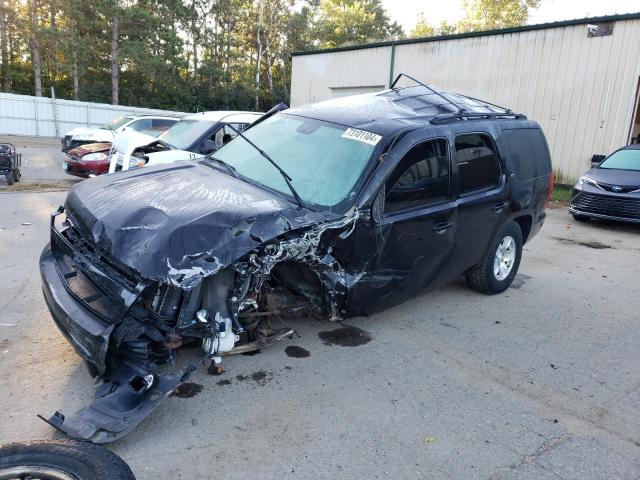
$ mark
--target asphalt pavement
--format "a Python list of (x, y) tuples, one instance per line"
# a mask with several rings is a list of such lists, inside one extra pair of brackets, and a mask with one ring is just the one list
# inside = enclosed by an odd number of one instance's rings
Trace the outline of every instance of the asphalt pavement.
[[(203, 368), (193, 374), (190, 387), (167, 401), (128, 436), (108, 447), (127, 460), (138, 479), (457, 479), (640, 479), (640, 286), (640, 228), (597, 222), (578, 224), (562, 209), (553, 209), (541, 233), (526, 246), (520, 272), (512, 289), (493, 297), (473, 292), (461, 281), (371, 317), (352, 319), (341, 324), (302, 318), (290, 319), (299, 335), (252, 356), (234, 356), (225, 360), (226, 372), (222, 377), (209, 376)], [(54, 411), (72, 412), (90, 402), (93, 392), (92, 380), (81, 361), (56, 328), (43, 301), (37, 259), (48, 237), (49, 214), (64, 200), (64, 192), (0, 193), (0, 402), (0, 442), (60, 437), (35, 414), (51, 415)]]

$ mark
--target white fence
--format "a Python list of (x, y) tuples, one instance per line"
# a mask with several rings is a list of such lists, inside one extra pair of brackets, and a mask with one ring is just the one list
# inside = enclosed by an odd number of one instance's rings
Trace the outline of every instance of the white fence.
[(160, 110), (66, 100), (52, 100), (51, 98), (12, 94), (0, 93), (0, 134), (23, 135), (42, 137), (58, 137), (64, 135), (67, 131), (77, 127), (97, 127), (109, 122), (119, 116), (134, 114), (156, 114), (182, 117), (187, 113)]

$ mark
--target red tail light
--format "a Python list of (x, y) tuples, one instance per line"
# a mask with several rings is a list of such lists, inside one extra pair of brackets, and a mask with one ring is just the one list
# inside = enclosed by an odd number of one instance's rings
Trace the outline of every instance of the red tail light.
[(547, 196), (544, 205), (544, 209), (546, 209), (547, 208), (551, 198), (553, 191), (555, 180), (555, 174), (552, 170), (549, 176), (549, 180)]

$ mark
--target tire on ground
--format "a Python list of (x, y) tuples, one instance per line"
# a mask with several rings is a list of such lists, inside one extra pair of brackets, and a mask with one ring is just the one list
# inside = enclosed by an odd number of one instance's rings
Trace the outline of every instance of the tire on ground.
[(135, 477), (126, 463), (115, 454), (100, 446), (89, 443), (70, 440), (63, 440), (59, 441), (39, 441), (15, 443), (0, 446), (0, 477), (11, 468), (43, 467), (65, 473), (79, 480), (135, 480)]
[[(491, 295), (503, 292), (510, 286), (518, 270), (522, 255), (523, 239), (521, 227), (514, 221), (510, 221), (502, 227), (497, 236), (493, 239), (485, 257), (480, 264), (472, 268), (465, 274), (465, 278), (469, 286), (477, 291)], [(499, 280), (494, 273), (494, 264), (497, 248), (506, 236), (510, 236), (514, 239), (516, 248), (516, 255), (511, 270), (506, 278)]]
[(9, 172), (5, 174), (5, 177), (8, 185), (12, 185), (14, 182), (13, 172)]

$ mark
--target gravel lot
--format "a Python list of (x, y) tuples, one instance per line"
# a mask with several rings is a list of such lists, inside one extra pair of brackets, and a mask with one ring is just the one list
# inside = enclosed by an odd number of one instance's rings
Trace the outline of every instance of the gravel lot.
[[(602, 223), (578, 224), (562, 209), (554, 209), (541, 233), (526, 248), (515, 286), (500, 296), (488, 297), (467, 289), (462, 281), (372, 317), (354, 319), (345, 323), (365, 330), (372, 340), (355, 347), (332, 345), (322, 333), (342, 326), (303, 318), (291, 322), (301, 335), (254, 356), (238, 356), (226, 360), (227, 373), (222, 377), (208, 376), (203, 368), (193, 375), (194, 396), (170, 399), (127, 437), (109, 446), (130, 464), (138, 479), (178, 478), (201, 479), (337, 479), (638, 479), (640, 475), (640, 289), (640, 228)], [(49, 213), (64, 199), (64, 192), (0, 194), (3, 209), (0, 213), (0, 351), (0, 442), (54, 438), (59, 435), (34, 415), (75, 411), (92, 399), (92, 381), (81, 362), (53, 324), (43, 300), (37, 263), (39, 254), (48, 237)], [(308, 350), (310, 356), (296, 359), (284, 351), (289, 345)]]

